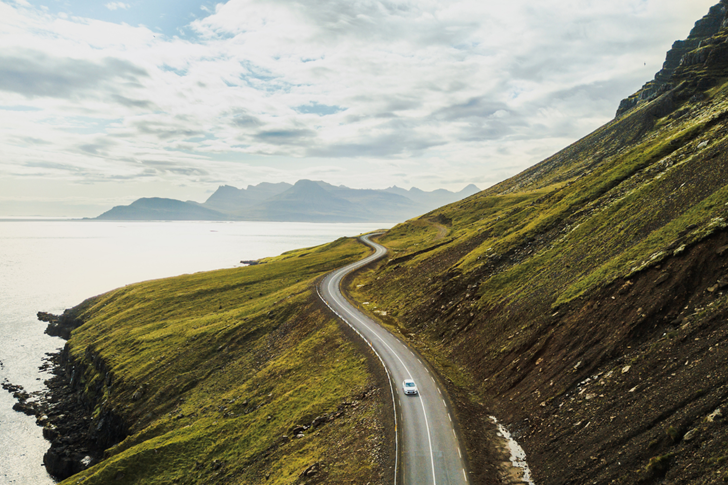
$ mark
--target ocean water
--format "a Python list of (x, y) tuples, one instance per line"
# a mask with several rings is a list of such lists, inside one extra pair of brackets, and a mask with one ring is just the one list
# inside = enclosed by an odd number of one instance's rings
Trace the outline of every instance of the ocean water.
[[(31, 392), (41, 390), (48, 374), (38, 371), (45, 353), (60, 349), (65, 341), (44, 335), (45, 324), (36, 320), (37, 311), (60, 313), (89, 297), (135, 282), (208, 270), (240, 266), (239, 261), (277, 255), (285, 251), (322, 244), (343, 236), (353, 236), (376, 229), (390, 227), (392, 224), (333, 224), (246, 222), (127, 222), (58, 220), (54, 221), (0, 220), (0, 381), (7, 380)], [(11, 410), (15, 401), (9, 393), (0, 388), (0, 484), (27, 484), (42, 485), (55, 483), (42, 466), (42, 458), (48, 446), (33, 418)]]

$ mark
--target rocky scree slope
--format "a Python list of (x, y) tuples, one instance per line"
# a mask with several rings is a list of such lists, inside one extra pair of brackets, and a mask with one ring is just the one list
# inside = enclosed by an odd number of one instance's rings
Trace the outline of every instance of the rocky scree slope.
[(635, 105), (613, 121), (536, 166), (481, 193), (393, 228), (379, 240), (392, 250), (389, 259), (351, 281), (349, 292), (378, 318), (402, 334), (446, 377), (462, 422), (475, 484), (500, 482), (490, 414), (504, 422), (525, 449), (537, 484), (631, 483), (728, 483), (728, 92), (726, 2), (720, 2), (694, 30), (710, 35), (683, 54), (664, 92)]

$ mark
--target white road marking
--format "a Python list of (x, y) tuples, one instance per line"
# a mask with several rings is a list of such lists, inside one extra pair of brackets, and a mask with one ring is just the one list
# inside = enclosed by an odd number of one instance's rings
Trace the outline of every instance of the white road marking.
[[(367, 264), (387, 251), (382, 248), (376, 246), (375, 253), (364, 259), (332, 273), (327, 277), (328, 281), (327, 287), (333, 301), (348, 318), (341, 315), (332, 308), (317, 289), (320, 298), (337, 316), (355, 330), (360, 337), (365, 340), (375, 353), (384, 367), (389, 379), (393, 402), (399, 402), (399, 394), (397, 394), (397, 401), (395, 401), (392, 378), (382, 357), (375, 349), (372, 342), (359, 331), (348, 319), (355, 320), (371, 333), (383, 345), (396, 357), (409, 377), (413, 378), (409, 369), (400, 356), (383, 338), (355, 313), (347, 308), (348, 303), (339, 290), (340, 285), (344, 275)], [(419, 395), (428, 436), (428, 440), (432, 470), (433, 484), (437, 485), (431, 433), (423, 397)], [(433, 381), (440, 396), (442, 394), (429, 370), (415, 354), (393, 336), (397, 345), (407, 350), (420, 362)], [(397, 481), (397, 448), (398, 444), (397, 413), (395, 408), (395, 485)], [(361, 238), (369, 243), (368, 237)], [(457, 442), (457, 437), (453, 428), (452, 430)], [(446, 410), (448, 405), (443, 400)], [(465, 470), (462, 470), (466, 481)], [(448, 417), (452, 420), (448, 412)]]
[[(342, 320), (346, 322), (369, 346), (379, 359), (386, 372), (390, 386), (390, 390), (393, 403), (395, 405), (395, 396), (392, 378), (386, 365), (380, 355), (373, 346), (370, 341), (365, 338), (358, 330), (337, 313), (322, 296), (318, 288), (317, 289), (317, 293), (319, 297), (327, 306), (330, 309)], [(394, 408), (395, 445), (395, 454), (394, 477), (394, 485), (397, 484), (398, 460), (399, 455), (398, 450), (398, 429), (396, 404)]]

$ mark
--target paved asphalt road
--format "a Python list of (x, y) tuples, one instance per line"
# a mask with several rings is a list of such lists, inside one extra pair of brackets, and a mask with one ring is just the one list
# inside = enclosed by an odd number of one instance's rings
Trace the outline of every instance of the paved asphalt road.
[[(375, 253), (364, 259), (329, 274), (322, 281), (319, 287), (319, 295), (332, 310), (363, 337), (380, 357), (389, 376), (397, 409), (395, 414), (397, 422), (397, 445), (399, 449), (398, 471), (395, 485), (451, 485), (468, 483), (460, 448), (449, 410), (438, 385), (427, 368), (413, 352), (399, 339), (350, 304), (343, 296), (340, 289), (340, 283), (347, 274), (386, 255), (384, 247), (369, 240), (370, 235), (360, 238), (363, 242), (375, 249)], [(419, 395), (405, 395), (402, 388), (403, 379), (413, 379), (420, 391)]]

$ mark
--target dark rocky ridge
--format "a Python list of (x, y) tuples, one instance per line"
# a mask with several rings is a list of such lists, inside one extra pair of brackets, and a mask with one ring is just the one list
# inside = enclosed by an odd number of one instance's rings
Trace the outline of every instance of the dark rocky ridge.
[(615, 117), (620, 117), (640, 105), (653, 100), (678, 86), (681, 80), (675, 76), (676, 70), (682, 66), (708, 63), (710, 55), (715, 49), (716, 44), (725, 44), (725, 39), (718, 40), (713, 38), (720, 30), (726, 26), (728, 11), (728, 0), (723, 0), (718, 4), (712, 7), (707, 15), (696, 23), (687, 39), (676, 41), (668, 52), (662, 69), (655, 75), (655, 79), (647, 83), (636, 93), (621, 101)]

